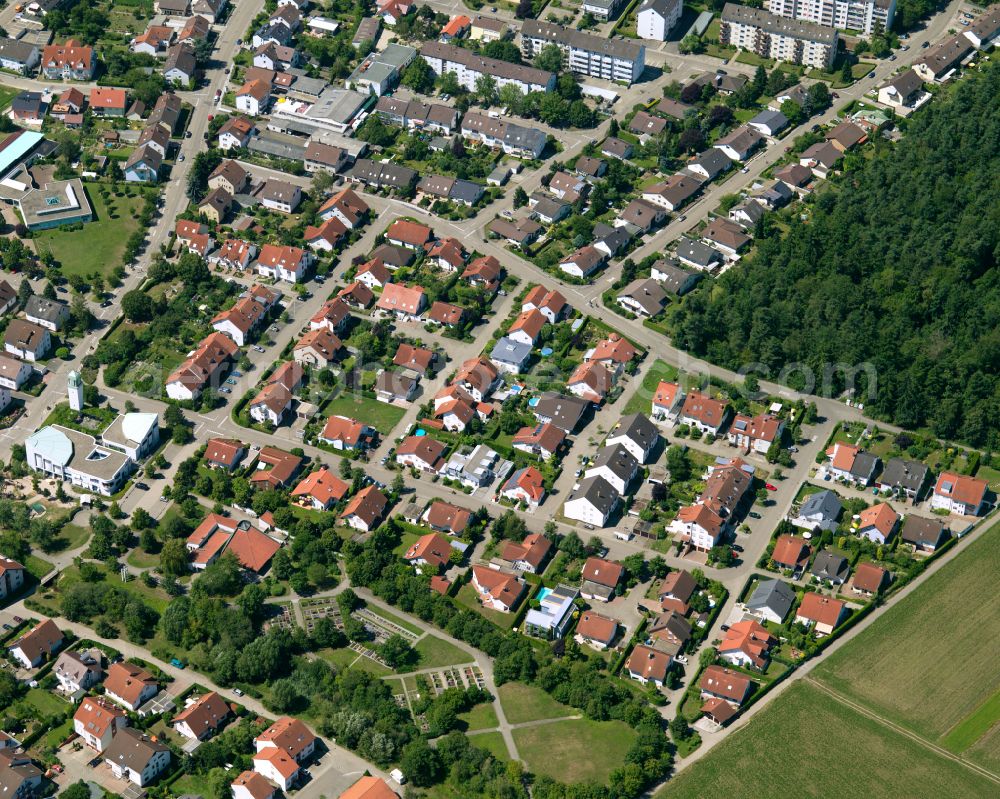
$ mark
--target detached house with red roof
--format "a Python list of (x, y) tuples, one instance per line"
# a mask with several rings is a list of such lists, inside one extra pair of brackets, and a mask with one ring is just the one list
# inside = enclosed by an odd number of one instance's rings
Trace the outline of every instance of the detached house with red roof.
[(527, 587), (525, 582), (510, 574), (484, 566), (474, 565), (472, 569), (472, 578), (471, 582), (481, 603), (492, 610), (509, 613), (517, 606)]
[(522, 311), (537, 310), (544, 315), (550, 324), (555, 324), (567, 315), (571, 309), (564, 297), (559, 291), (551, 291), (540, 285), (536, 285), (526, 294), (522, 301)]
[(652, 683), (658, 688), (662, 688), (664, 684), (672, 662), (671, 655), (644, 645), (638, 645), (633, 650), (625, 666), (631, 678), (644, 684)]
[(472, 514), (469, 510), (440, 500), (432, 502), (420, 519), (433, 530), (455, 536), (460, 536), (465, 532), (471, 522)]
[(297, 783), (301, 774), (301, 766), (309, 760), (315, 750), (318, 739), (300, 720), (282, 716), (254, 740), (256, 751), (252, 758), (254, 771), (277, 785), (286, 792)]
[(129, 662), (118, 662), (110, 665), (104, 683), (105, 695), (109, 698), (130, 710), (135, 711), (147, 701), (157, 695), (159, 688), (156, 678), (149, 672), (141, 667)]
[(556, 455), (566, 438), (565, 434), (561, 429), (550, 423), (539, 423), (533, 427), (527, 426), (520, 429), (514, 436), (512, 440), (512, 447), (519, 450), (539, 457), (547, 461)]
[(375, 307), (389, 315), (394, 315), (398, 321), (422, 321), (422, 313), (427, 306), (426, 294), (421, 286), (410, 287), (394, 283), (389, 283), (383, 287), (382, 293)]
[(675, 418), (684, 400), (684, 393), (679, 384), (675, 382), (665, 381), (660, 381), (654, 394), (651, 405), (651, 414), (654, 419), (661, 421)]
[(231, 784), (232, 799), (273, 799), (277, 791), (261, 774), (253, 771), (243, 771)]
[(898, 529), (900, 517), (888, 503), (880, 503), (862, 511), (858, 520), (857, 533), (860, 537), (869, 539), (877, 544), (884, 544), (892, 539)]
[(500, 551), (499, 560), (506, 566), (516, 571), (527, 572), (535, 574), (540, 573), (552, 550), (552, 542), (542, 534), (536, 533), (526, 535), (522, 542), (510, 541), (503, 542)]
[(599, 650), (604, 650), (611, 646), (618, 634), (618, 624), (616, 620), (588, 610), (581, 614), (576, 627), (574, 638), (578, 643), (585, 644)]
[(209, 440), (204, 457), (205, 463), (211, 468), (223, 469), (227, 471), (233, 471), (246, 454), (246, 447), (241, 441), (234, 439), (215, 438)]
[(586, 362), (580, 364), (569, 378), (566, 385), (568, 391), (573, 394), (596, 404), (602, 404), (615, 383), (615, 375), (599, 362)]
[(988, 507), (987, 496), (988, 484), (986, 480), (957, 474), (952, 472), (942, 472), (936, 483), (930, 501), (931, 508), (945, 510), (951, 513), (978, 517)]
[(755, 452), (765, 456), (772, 444), (780, 443), (784, 427), (784, 421), (768, 413), (763, 413), (752, 417), (744, 414), (737, 414), (734, 419), (728, 431), (727, 436), (728, 441), (747, 452)]
[(182, 736), (191, 740), (205, 740), (218, 732), (231, 715), (230, 707), (224, 699), (217, 693), (213, 691), (205, 694), (188, 703), (182, 711), (175, 715), (172, 724), (175, 731)]
[(807, 565), (811, 552), (809, 547), (802, 538), (789, 535), (780, 535), (776, 542), (771, 557), (777, 567), (791, 571), (794, 577), (801, 573)]
[(73, 715), (73, 729), (86, 745), (100, 753), (108, 747), (117, 732), (128, 724), (128, 717), (125, 712), (103, 697), (85, 697)]
[(624, 567), (618, 563), (595, 557), (590, 557), (585, 562), (581, 572), (581, 596), (587, 599), (594, 599), (606, 602), (613, 597), (618, 586), (624, 574)]
[(303, 281), (306, 272), (314, 259), (312, 254), (298, 247), (266, 244), (261, 247), (257, 265), (257, 273), (276, 280), (282, 280), (293, 283)]
[(448, 539), (437, 533), (428, 533), (417, 540), (403, 555), (403, 559), (415, 566), (423, 566), (427, 565), (438, 567), (449, 564), (451, 554), (454, 550)]
[(762, 671), (766, 669), (770, 659), (770, 652), (778, 643), (778, 639), (769, 633), (761, 624), (753, 620), (747, 620), (731, 625), (718, 649), (720, 657), (735, 666)]
[(544, 479), (540, 471), (530, 466), (515, 471), (502, 487), (500, 491), (501, 496), (515, 502), (524, 502), (528, 507), (537, 508), (545, 496)]
[(718, 436), (728, 416), (729, 406), (727, 402), (714, 399), (698, 391), (691, 391), (685, 398), (679, 416), (679, 422), (702, 432)]
[(360, 490), (350, 501), (338, 518), (345, 524), (363, 532), (368, 532), (378, 527), (389, 505), (388, 498), (372, 485)]
[(803, 597), (800, 605), (796, 612), (795, 622), (813, 628), (818, 636), (830, 634), (848, 614), (847, 608), (844, 602), (833, 598), (812, 592), (807, 592)]
[(871, 484), (880, 463), (879, 458), (856, 447), (842, 442), (836, 442), (826, 451), (829, 461), (825, 468), (835, 478), (855, 483), (862, 486), (867, 486)]
[(330, 469), (324, 466), (306, 476), (291, 492), (293, 499), (301, 505), (317, 510), (328, 511), (340, 501), (349, 493), (351, 486), (346, 482), (334, 475)]
[(413, 250), (422, 250), (434, 237), (432, 230), (425, 225), (406, 220), (395, 220), (385, 232), (385, 239), (391, 244)]
[(64, 640), (63, 634), (51, 619), (45, 619), (11, 644), (8, 649), (11, 655), (26, 669), (34, 668), (40, 665), (55, 654), (62, 645)]
[(419, 436), (413, 435), (406, 438), (396, 449), (396, 461), (402, 466), (407, 466), (428, 472), (436, 473), (440, 471), (444, 464), (443, 454), (447, 448), (445, 444), (428, 436)]
[(702, 698), (716, 698), (724, 700), (737, 708), (749, 697), (753, 684), (752, 680), (746, 676), (717, 665), (709, 665), (702, 673), (699, 685)]
[(374, 441), (378, 432), (373, 428), (357, 420), (345, 416), (335, 415), (329, 417), (317, 440), (338, 450), (367, 449)]
[(127, 92), (123, 89), (104, 87), (96, 87), (90, 90), (89, 99), (89, 105), (93, 115), (105, 117), (124, 117), (128, 103)]

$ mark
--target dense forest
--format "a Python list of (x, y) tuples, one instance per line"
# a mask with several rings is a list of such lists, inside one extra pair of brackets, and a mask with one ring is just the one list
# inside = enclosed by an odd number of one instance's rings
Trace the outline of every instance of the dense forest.
[[(995, 450), (1000, 444), (1000, 280), (1000, 64), (992, 64), (945, 89), (911, 119), (903, 139), (894, 145), (879, 139), (874, 147), (846, 159), (845, 173), (811, 199), (802, 216), (790, 213), (784, 235), (772, 224), (757, 241), (757, 252), (749, 261), (689, 297), (671, 321), (677, 346), (733, 369), (754, 362), (763, 363), (776, 377), (782, 368), (799, 362), (821, 376), (829, 364), (874, 365), (877, 381), (857, 380), (856, 394), (870, 414), (909, 428), (929, 427), (936, 435)], [(840, 394), (846, 382), (837, 378), (829, 393)], [(785, 381), (799, 389), (795, 374)]]

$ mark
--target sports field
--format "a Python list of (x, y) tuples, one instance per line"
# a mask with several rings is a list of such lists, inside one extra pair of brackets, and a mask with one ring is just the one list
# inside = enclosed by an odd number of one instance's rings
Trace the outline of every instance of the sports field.
[(902, 797), (935, 797), (939, 799), (968, 799), (996, 795), (1000, 786), (962, 764), (941, 755), (842, 704), (816, 686), (801, 681), (793, 685), (771, 705), (717, 746), (712, 753), (680, 773), (657, 795), (657, 799), (702, 799), (709, 797), (759, 799), (763, 797), (861, 797), (865, 799), (898, 799)]
[(1000, 700), (988, 701), (1000, 692), (1000, 673), (996, 661), (1000, 631), (1000, 595), (995, 584), (1000, 568), (1000, 525), (995, 522), (965, 550), (876, 622), (816, 668), (816, 678), (894, 722), (932, 741), (960, 751), (972, 745), (1000, 719)]

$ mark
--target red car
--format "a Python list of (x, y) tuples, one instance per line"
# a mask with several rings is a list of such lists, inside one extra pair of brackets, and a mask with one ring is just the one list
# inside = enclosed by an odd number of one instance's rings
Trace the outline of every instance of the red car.
[(777, 487), (772, 484), (766, 482), (765, 487), (768, 491), (776, 491)]

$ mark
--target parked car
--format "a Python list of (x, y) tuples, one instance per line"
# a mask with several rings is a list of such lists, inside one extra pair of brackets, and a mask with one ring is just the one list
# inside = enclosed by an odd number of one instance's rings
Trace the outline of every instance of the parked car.
[(240, 689), (238, 688), (234, 688), (234, 694), (241, 697), (244, 696), (244, 692)]
[(230, 394), (231, 394), (231, 389), (227, 387), (224, 386), (219, 389), (221, 393)]
[(185, 663), (177, 658), (172, 658), (170, 662), (175, 667), (180, 669), (184, 669), (187, 665)]
[(766, 482), (765, 487), (768, 491), (774, 491), (778, 490), (777, 487), (772, 484)]
[(762, 518), (760, 514), (756, 512), (749, 512), (748, 515), (751, 518), (756, 519), (760, 519)]
[(136, 482), (135, 484), (135, 488), (142, 490), (147, 490), (150, 488), (149, 487), (146, 483), (142, 482)]

